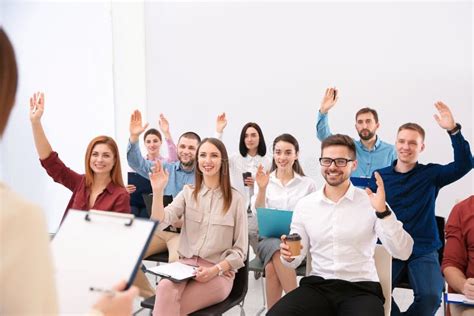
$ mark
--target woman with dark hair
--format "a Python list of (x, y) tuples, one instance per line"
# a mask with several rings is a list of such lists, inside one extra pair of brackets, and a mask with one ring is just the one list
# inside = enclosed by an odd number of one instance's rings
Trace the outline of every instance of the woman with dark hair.
[[(292, 211), (300, 199), (316, 190), (316, 184), (311, 178), (306, 177), (298, 160), (299, 150), (299, 145), (295, 137), (289, 134), (282, 134), (275, 139), (273, 143), (273, 158), (271, 172), (266, 172), (262, 166), (259, 166), (256, 176), (255, 194), (252, 198), (252, 206), (253, 210), (261, 207), (278, 209)], [(295, 270), (285, 267), (280, 260), (280, 239), (276, 238), (260, 238), (257, 249), (257, 255), (264, 264), (266, 277), (265, 280), (266, 286), (267, 306), (269, 310), (280, 298), (282, 290), (287, 293), (297, 287)]]
[(54, 181), (60, 183), (73, 192), (72, 196), (66, 209), (66, 214), (69, 209), (88, 210), (92, 209), (117, 212), (130, 213), (129, 195), (125, 189), (122, 177), (119, 153), (116, 142), (111, 138), (107, 136), (99, 136), (93, 139), (88, 145), (85, 156), (85, 175), (81, 175), (70, 169), (61, 161), (57, 153), (53, 151), (42, 126), (41, 120), (44, 110), (44, 93), (35, 93), (30, 99), (30, 118), (36, 147), (40, 160), (41, 164)]
[(159, 283), (156, 290), (156, 297), (153, 315), (186, 315), (202, 308), (221, 302), (230, 294), (237, 269), (243, 267), (247, 254), (248, 242), (247, 219), (243, 196), (230, 185), (228, 158), (226, 149), (222, 142), (214, 138), (205, 138), (199, 146), (196, 155), (197, 167), (195, 171), (195, 185), (186, 185), (169, 206), (163, 208), (163, 192), (168, 180), (168, 172), (157, 161), (150, 175), (153, 191), (152, 219), (172, 225), (182, 217), (184, 222), (182, 227), (178, 250), (182, 263), (198, 266), (195, 278), (184, 282), (176, 283), (167, 279), (162, 279)]
[[(239, 148), (239, 152), (232, 155), (229, 161), (231, 185), (239, 191), (244, 196), (246, 209), (248, 210), (249, 238), (250, 245), (255, 254), (257, 250), (258, 236), (258, 231), (256, 218), (250, 210), (250, 200), (254, 191), (255, 176), (259, 165), (263, 165), (265, 170), (270, 170), (271, 160), (266, 155), (267, 149), (263, 133), (259, 125), (254, 122), (248, 122), (243, 127), (240, 134)], [(220, 139), (224, 129), (227, 124), (226, 115), (223, 113), (217, 117), (216, 130)]]

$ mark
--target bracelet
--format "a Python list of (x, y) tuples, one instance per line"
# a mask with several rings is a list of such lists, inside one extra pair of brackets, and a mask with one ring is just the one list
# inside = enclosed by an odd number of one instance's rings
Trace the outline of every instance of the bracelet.
[(224, 274), (224, 270), (223, 269), (218, 262), (216, 265), (217, 269), (218, 267), (219, 273), (218, 271), (218, 276), (222, 276)]
[(449, 135), (454, 135), (461, 130), (461, 125), (458, 123), (456, 123), (456, 126), (452, 129), (447, 131)]

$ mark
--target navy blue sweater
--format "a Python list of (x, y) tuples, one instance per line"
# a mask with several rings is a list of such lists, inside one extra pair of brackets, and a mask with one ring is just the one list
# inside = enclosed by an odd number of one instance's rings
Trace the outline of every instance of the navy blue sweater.
[[(383, 180), (386, 193), (386, 200), (398, 218), (403, 224), (404, 229), (411, 235), (414, 240), (413, 254), (417, 255), (426, 254), (441, 248), (435, 217), (435, 201), (441, 188), (449, 184), (458, 180), (470, 171), (472, 167), (472, 156), (469, 145), (460, 132), (450, 136), (454, 152), (454, 161), (446, 165), (434, 164), (432, 163), (425, 165), (417, 163), (413, 169), (405, 173), (400, 173), (395, 171), (396, 159), (391, 166), (378, 170)], [(373, 184), (374, 179), (372, 179), (372, 190), (374, 190)]]

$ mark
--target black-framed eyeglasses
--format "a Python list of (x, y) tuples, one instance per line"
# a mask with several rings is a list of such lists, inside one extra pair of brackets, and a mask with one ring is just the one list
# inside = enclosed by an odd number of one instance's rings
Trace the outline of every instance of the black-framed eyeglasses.
[(344, 167), (346, 166), (348, 162), (354, 161), (353, 159), (339, 158), (335, 158), (335, 159), (324, 157), (319, 158), (319, 160), (320, 166), (329, 167), (334, 162), (336, 167)]

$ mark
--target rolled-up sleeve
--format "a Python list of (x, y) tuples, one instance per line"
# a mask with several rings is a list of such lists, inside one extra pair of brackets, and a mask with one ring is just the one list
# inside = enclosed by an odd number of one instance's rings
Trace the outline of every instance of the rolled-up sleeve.
[(175, 223), (179, 221), (183, 214), (186, 208), (185, 195), (184, 191), (189, 189), (187, 185), (182, 191), (178, 193), (178, 194), (173, 200), (164, 210), (164, 218), (163, 223), (165, 223), (169, 225), (175, 225)]
[(306, 256), (308, 252), (309, 242), (309, 238), (304, 226), (304, 222), (299, 209), (299, 205), (297, 204), (294, 211), (290, 228), (290, 235), (295, 233), (300, 235), (302, 239), (301, 240), (302, 247), (300, 255), (296, 257), (292, 262), (288, 262), (280, 256), (280, 259), (284, 266), (290, 268), (295, 269), (302, 263)]
[(73, 192), (76, 189), (77, 185), (81, 183), (83, 176), (79, 174), (67, 167), (59, 157), (58, 153), (53, 151), (48, 157), (39, 161), (48, 174), (54, 181), (63, 185)]
[(127, 161), (130, 167), (143, 177), (149, 180), (149, 173), (153, 164), (152, 162), (145, 159), (141, 154), (138, 142), (132, 143), (129, 141), (127, 149)]
[(227, 260), (233, 269), (238, 269), (244, 266), (244, 263), (246, 259), (248, 250), (248, 232), (247, 213), (244, 205), (244, 200), (241, 194), (236, 194), (232, 195), (234, 199), (238, 199), (235, 205), (234, 215), (235, 221), (233, 237), (233, 243), (232, 248), (226, 250), (222, 255), (223, 259)]

